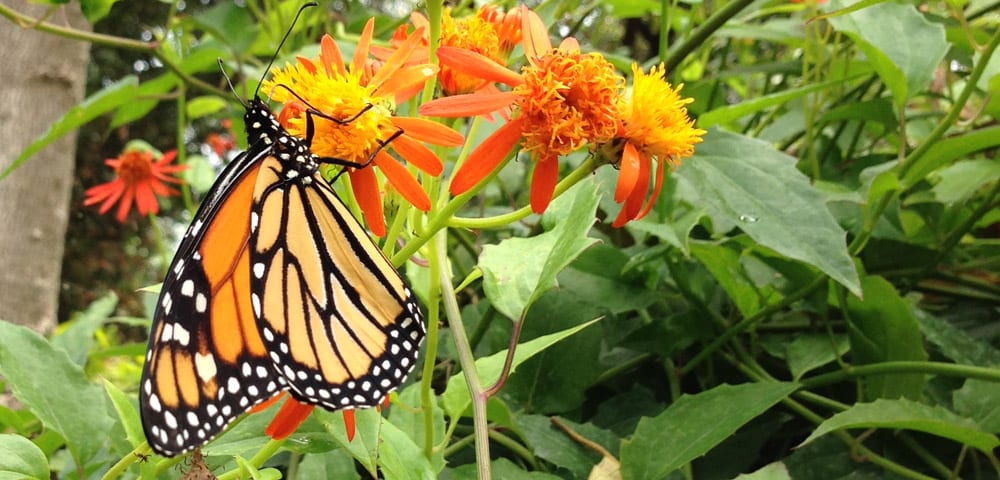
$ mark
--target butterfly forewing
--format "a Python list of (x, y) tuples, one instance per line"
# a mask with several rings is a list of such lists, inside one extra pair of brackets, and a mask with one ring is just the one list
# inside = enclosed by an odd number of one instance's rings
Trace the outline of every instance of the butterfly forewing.
[(263, 223), (251, 234), (252, 290), (260, 295), (258, 323), (271, 357), (289, 385), (291, 393), (302, 401), (333, 409), (375, 406), (400, 385), (414, 366), (424, 329), (420, 314), (411, 291), (329, 186), (318, 173), (305, 177), (287, 174), (296, 164), (269, 157), (263, 163), (254, 196), (253, 211), (262, 218), (281, 218), (280, 223)]
[(275, 377), (263, 343), (256, 328), (249, 300), (249, 209), (259, 161), (244, 155), (228, 167), (206, 199), (182, 241), (162, 287), (156, 310), (141, 382), (141, 416), (147, 439), (155, 452), (167, 456), (183, 453), (210, 440), (239, 415), (284, 387)]

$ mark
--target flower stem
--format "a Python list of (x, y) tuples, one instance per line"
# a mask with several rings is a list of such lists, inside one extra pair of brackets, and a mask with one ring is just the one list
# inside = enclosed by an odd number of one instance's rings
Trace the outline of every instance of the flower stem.
[[(491, 479), (489, 444), (486, 404), (487, 397), (483, 393), (470, 344), (462, 320), (457, 300), (451, 285), (451, 280), (448, 276), (447, 259), (443, 256), (439, 256), (441, 292), (446, 315), (456, 345), (456, 349), (472, 402), (477, 470), (479, 480), (487, 480)], [(436, 236), (437, 249), (442, 252), (446, 251), (447, 236), (439, 232)]]
[[(435, 448), (434, 439), (434, 400), (432, 386), (434, 370), (439, 341), (439, 325), (442, 290), (450, 290), (450, 277), (444, 284), (448, 269), (441, 265), (447, 265), (447, 250), (440, 249), (439, 242), (432, 242), (428, 254), (429, 266), (428, 273), (429, 277), (428, 296), (427, 340), (420, 388), (421, 402), (424, 418), (424, 454), (429, 459), (433, 458)], [(441, 282), (436, 281), (440, 277)]]

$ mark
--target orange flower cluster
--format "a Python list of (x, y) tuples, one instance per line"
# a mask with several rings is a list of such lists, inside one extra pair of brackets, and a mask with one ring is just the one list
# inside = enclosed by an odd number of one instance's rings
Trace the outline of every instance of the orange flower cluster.
[(626, 95), (625, 80), (601, 54), (583, 53), (575, 39), (565, 39), (558, 48), (553, 48), (544, 24), (534, 12), (522, 6), (520, 12), (523, 45), (528, 63), (517, 72), (503, 67), (493, 59), (474, 50), (443, 44), (438, 53), (442, 66), (488, 82), (497, 82), (510, 86), (509, 92), (480, 88), (476, 92), (437, 99), (421, 106), (420, 113), (431, 116), (454, 117), (477, 116), (512, 110), (511, 118), (480, 145), (457, 170), (450, 185), (451, 193), (457, 195), (469, 190), (495, 170), (518, 144), (535, 162), (532, 178), (530, 202), (533, 211), (539, 213), (545, 210), (552, 198), (559, 175), (558, 157), (586, 146), (603, 151), (610, 144), (623, 156), (609, 161), (621, 169), (614, 200), (624, 205), (613, 225), (621, 226), (648, 213), (661, 189), (664, 163), (676, 166), (682, 158), (693, 154), (693, 146), (705, 132), (693, 127), (693, 122), (687, 115), (686, 105), (690, 100), (680, 98), (678, 91), (665, 81), (662, 66), (646, 74), (634, 65), (631, 95)]

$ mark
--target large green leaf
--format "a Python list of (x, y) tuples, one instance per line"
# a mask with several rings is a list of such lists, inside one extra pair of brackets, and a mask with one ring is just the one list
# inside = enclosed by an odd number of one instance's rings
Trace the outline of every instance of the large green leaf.
[[(597, 322), (598, 318), (582, 324), (559, 332), (544, 336), (519, 344), (516, 349), (511, 366), (511, 374), (515, 371), (517, 366), (559, 341)], [(449, 380), (445, 391), (441, 398), (441, 404), (448, 415), (453, 418), (462, 414), (471, 404), (471, 399), (465, 379), (461, 372), (452, 376)], [(507, 349), (490, 356), (476, 360), (475, 365), (482, 383), (485, 387), (498, 380), (507, 354)]]
[(684, 395), (660, 415), (654, 418), (643, 418), (639, 423), (632, 438), (623, 442), (621, 449), (621, 471), (623, 479), (662, 479), (668, 474), (707, 452), (727, 438), (752, 419), (764, 412), (796, 390), (797, 384), (773, 382), (736, 385), (722, 385), (695, 395)]
[(47, 131), (29, 145), (0, 175), (1, 181), (33, 155), (44, 148), (57, 139), (69, 132), (77, 129), (91, 120), (135, 99), (138, 92), (138, 79), (134, 76), (128, 76), (95, 93), (79, 104), (73, 107), (51, 125)]
[(87, 355), (94, 343), (94, 334), (98, 330), (114, 311), (119, 301), (114, 293), (110, 293), (93, 302), (82, 312), (73, 316), (71, 320), (60, 327), (61, 332), (53, 338), (51, 342), (53, 346), (65, 350), (72, 360), (83, 368), (86, 363)]
[(835, 430), (858, 428), (879, 428), (915, 430), (950, 439), (977, 449), (987, 454), (1000, 445), (1000, 440), (995, 436), (980, 429), (973, 421), (958, 416), (939, 406), (934, 407), (904, 399), (880, 399), (873, 402), (856, 404), (845, 411), (837, 414), (823, 422), (801, 445), (805, 445), (819, 437)]
[(585, 236), (594, 223), (596, 207), (599, 199), (594, 182), (589, 181), (578, 184), (553, 202), (543, 220), (557, 223), (550, 231), (530, 238), (513, 238), (502, 241), (497, 246), (485, 246), (479, 260), (479, 265), (483, 272), (483, 289), (494, 307), (509, 318), (518, 319), (541, 294), (554, 287), (557, 274), (584, 250), (598, 241)]
[(955, 390), (953, 394), (953, 402), (955, 411), (976, 421), (982, 430), (992, 433), (1000, 433), (1000, 384), (993, 382), (971, 379), (967, 379), (961, 389)]
[(66, 440), (68, 448), (80, 466), (87, 465), (100, 451), (108, 440), (97, 433), (110, 431), (113, 422), (107, 411), (105, 396), (101, 388), (87, 380), (81, 367), (69, 359), (65, 351), (55, 348), (37, 333), (23, 327), (0, 321), (0, 376), (4, 377), (16, 397), (36, 414), (46, 427), (58, 433)]
[[(894, 102), (898, 108), (907, 100), (926, 88), (949, 47), (943, 26), (939, 23), (932, 23), (916, 10), (915, 5), (890, 2), (885, 2), (842, 15), (829, 18), (830, 23), (839, 31), (851, 38), (871, 63), (893, 95)], [(843, 8), (844, 1), (831, 1), (830, 9)]]
[(10, 434), (0, 434), (0, 452), (4, 452), (0, 457), (0, 480), (45, 480), (50, 478), (48, 463), (44, 453), (34, 444), (29, 440), (21, 436)]
[(845, 232), (836, 222), (825, 204), (823, 195), (810, 185), (808, 178), (796, 169), (794, 159), (773, 149), (770, 145), (735, 134), (713, 130), (699, 146), (694, 158), (681, 165), (676, 174), (683, 179), (681, 189), (696, 205), (705, 205), (716, 224), (716, 232), (726, 232), (734, 225), (738, 226), (758, 243), (788, 257), (813, 265), (857, 295), (862, 294), (857, 272), (846, 246)]
[[(923, 340), (918, 323), (908, 303), (900, 297), (895, 288), (882, 277), (870, 276), (862, 279), (865, 296), (864, 300), (853, 297), (847, 299), (847, 318), (854, 363), (865, 364), (893, 361), (922, 361), (929, 358), (923, 346)], [(877, 375), (864, 378), (866, 399), (907, 397), (920, 398), (925, 382), (923, 374), (905, 374)]]

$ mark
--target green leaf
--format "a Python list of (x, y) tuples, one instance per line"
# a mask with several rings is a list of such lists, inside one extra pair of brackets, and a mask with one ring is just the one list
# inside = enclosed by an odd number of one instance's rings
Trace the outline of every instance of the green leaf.
[[(568, 337), (597, 322), (599, 318), (568, 329), (518, 344), (511, 365), (511, 374), (523, 362), (563, 339)], [(462, 414), (471, 404), (471, 400), (467, 384), (462, 372), (454, 375), (449, 379), (446, 390), (441, 396), (441, 404), (448, 416), (454, 419)], [(506, 349), (488, 357), (477, 359), (475, 364), (482, 385), (487, 386), (498, 380), (507, 354)]]
[(194, 23), (222, 42), (230, 46), (233, 51), (242, 52), (247, 51), (253, 44), (261, 27), (254, 20), (246, 8), (240, 6), (233, 2), (222, 2), (212, 7), (197, 13), (194, 17)]
[(112, 6), (120, 0), (80, 0), (80, 6), (81, 10), (87, 20), (92, 24), (96, 23), (107, 16)]
[(63, 350), (55, 348), (39, 335), (27, 328), (0, 321), (0, 376), (4, 377), (16, 397), (33, 411), (46, 427), (60, 434), (66, 441), (69, 449), (79, 466), (87, 465), (102, 449), (107, 440), (96, 434), (109, 431), (113, 423), (107, 412), (104, 394), (100, 388), (87, 380), (81, 367), (72, 361)]
[[(864, 300), (848, 296), (846, 310), (853, 362), (857, 364), (867, 364), (891, 361), (926, 361), (928, 356), (923, 346), (923, 340), (918, 323), (908, 303), (899, 296), (895, 288), (884, 278), (869, 275), (861, 280), (865, 295)], [(920, 398), (926, 380), (921, 373), (898, 374), (875, 375), (864, 378), (865, 398), (873, 400), (877, 398), (896, 398), (902, 396), (910, 398)]]
[(188, 155), (186, 163), (189, 167), (181, 173), (182, 179), (189, 184), (194, 192), (201, 193), (207, 192), (211, 187), (215, 180), (216, 173), (208, 159), (201, 155)]
[(909, 168), (902, 180), (903, 185), (908, 188), (922, 181), (934, 171), (959, 159), (966, 159), (974, 153), (995, 148), (1000, 145), (1000, 126), (992, 126), (964, 133), (957, 136), (937, 140), (931, 148)]
[(138, 91), (138, 81), (136, 76), (128, 76), (95, 93), (79, 104), (73, 107), (51, 125), (47, 131), (29, 145), (0, 175), (0, 181), (6, 177), (30, 157), (57, 139), (69, 132), (77, 129), (95, 118), (135, 99)]
[[(828, 20), (837, 30), (851, 38), (871, 63), (892, 93), (895, 105), (899, 108), (910, 98), (926, 88), (949, 47), (942, 24), (929, 22), (913, 5), (890, 2), (885, 2), (844, 15), (832, 17)], [(834, 1), (829, 4), (829, 9), (836, 9), (844, 6), (842, 1)]]
[(356, 480), (361, 478), (359, 473), (356, 470), (353, 458), (343, 450), (337, 450), (323, 455), (305, 455), (298, 467), (298, 474), (296, 478), (309, 479), (323, 479)]
[(750, 279), (750, 275), (741, 262), (741, 251), (736, 250), (737, 244), (730, 242), (720, 245), (703, 242), (691, 241), (690, 248), (692, 255), (702, 263), (719, 283), (744, 317), (751, 316), (770, 302)]
[[(758, 243), (781, 254), (814, 266), (822, 271), (857, 295), (862, 294), (856, 268), (848, 252), (845, 240), (846, 232), (839, 226), (826, 206), (823, 195), (810, 185), (809, 179), (795, 168), (795, 159), (774, 150), (769, 144), (714, 129), (699, 146), (694, 158), (683, 163), (676, 173), (682, 180), (681, 188), (692, 203), (706, 206), (714, 220), (738, 226)], [(715, 225), (717, 231), (727, 231), (726, 225)]]
[(21, 480), (25, 479), (40, 480), (46, 480), (50, 478), (49, 466), (45, 455), (40, 448), (26, 438), (11, 434), (0, 434), (0, 452), (4, 452), (0, 457), (0, 480)]
[(86, 310), (74, 316), (71, 321), (60, 326), (61, 332), (54, 337), (51, 342), (54, 347), (64, 349), (72, 360), (82, 367), (86, 365), (87, 355), (94, 343), (94, 334), (114, 312), (118, 302), (117, 296), (112, 292), (91, 303)]
[(505, 240), (494, 246), (485, 246), (479, 260), (479, 265), (483, 272), (483, 287), (486, 295), (496, 309), (511, 319), (521, 318), (523, 314), (538, 297), (556, 285), (556, 275), (584, 250), (598, 241), (586, 236), (594, 221), (599, 197), (596, 193), (596, 185), (591, 181), (578, 184), (555, 200), (543, 218), (543, 222), (556, 218), (556, 226), (548, 232), (529, 238), (513, 238)]
[(385, 478), (400, 479), (436, 479), (436, 473), (422, 451), (407, 434), (390, 422), (386, 421), (376, 409), (355, 409), (356, 433), (353, 441), (348, 441), (341, 411), (331, 412), (321, 409), (315, 409), (314, 414), (341, 447), (347, 451), (368, 471), (374, 473), (376, 464), (385, 473)]
[(621, 449), (621, 471), (623, 479), (661, 479), (670, 473), (709, 451), (751, 420), (764, 412), (796, 390), (797, 384), (772, 382), (740, 385), (722, 385), (695, 395), (684, 395), (660, 415), (654, 418), (643, 418), (639, 423), (632, 438), (623, 442)]
[(1000, 443), (997, 437), (981, 430), (975, 423), (968, 419), (960, 417), (942, 407), (930, 406), (904, 399), (880, 399), (873, 402), (856, 404), (845, 411), (837, 414), (820, 424), (800, 446), (805, 445), (819, 437), (835, 430), (858, 428), (882, 428), (915, 430), (946, 438), (973, 447), (989, 455)]
[(964, 416), (975, 420), (983, 431), (994, 433), (1000, 433), (1000, 384), (993, 382), (971, 379), (967, 379), (962, 388), (953, 392), (953, 402), (955, 411)]
[[(536, 456), (569, 471), (577, 478), (586, 478), (588, 474), (601, 459), (601, 454), (580, 444), (554, 425), (551, 417), (540, 415), (521, 415), (517, 420), (521, 433)], [(559, 420), (585, 438), (601, 445), (610, 451), (620, 442), (615, 435), (591, 425), (578, 425), (563, 419)]]
[(104, 383), (105, 390), (111, 400), (113, 406), (126, 433), (126, 437), (132, 446), (136, 447), (146, 441), (145, 435), (142, 428), (140, 416), (136, 407), (126, 394), (118, 387), (105, 378)]
[(736, 477), (735, 480), (793, 480), (785, 464), (781, 462), (774, 462), (749, 474), (743, 474)]
[(801, 87), (785, 89), (779, 92), (745, 100), (735, 104), (719, 107), (703, 114), (698, 117), (698, 127), (703, 129), (722, 124), (728, 124), (746, 116), (771, 108), (783, 105), (795, 99), (801, 98), (813, 93), (841, 85), (847, 81), (859, 75), (855, 75), (849, 78), (829, 80), (825, 82), (811, 83)]
[(816, 368), (829, 364), (844, 354), (851, 348), (846, 336), (836, 334), (832, 339), (829, 335), (812, 334), (796, 335), (786, 348), (786, 355), (789, 368), (795, 380), (800, 379), (802, 375)]
[(187, 115), (190, 120), (196, 119), (210, 115), (222, 110), (227, 107), (228, 103), (225, 99), (212, 95), (207, 95), (194, 98), (188, 101), (186, 106), (187, 110)]
[(990, 184), (1000, 179), (1000, 163), (993, 159), (976, 159), (978, 160), (960, 161), (940, 171), (935, 175), (941, 179), (932, 189), (936, 199), (944, 203), (957, 203), (970, 197), (983, 186)]
[(931, 315), (925, 311), (918, 309), (915, 313), (924, 335), (929, 343), (937, 347), (944, 356), (960, 364), (986, 366), (1000, 366), (1000, 351), (983, 338), (978, 338), (957, 327), (945, 320)]

